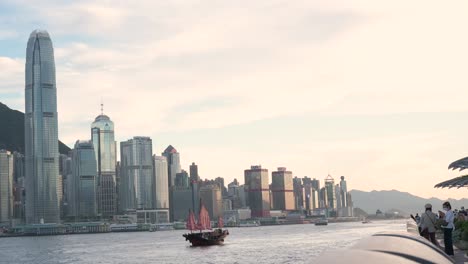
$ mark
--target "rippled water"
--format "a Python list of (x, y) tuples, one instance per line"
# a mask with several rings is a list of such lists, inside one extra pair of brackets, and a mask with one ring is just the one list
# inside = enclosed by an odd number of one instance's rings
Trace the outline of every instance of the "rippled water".
[(345, 248), (350, 246), (361, 238), (383, 231), (402, 231), (406, 229), (405, 221), (380, 221), (368, 224), (356, 223), (332, 223), (327, 226), (315, 226), (311, 224), (297, 225), (271, 226), (244, 228), (230, 228), (230, 236), (227, 237), (225, 245), (194, 248), (189, 245), (182, 236), (183, 230), (152, 232), (93, 234), (58, 236), (4, 238), (0, 239), (0, 263), (126, 263), (264, 263), (310, 263), (317, 256), (329, 249)]

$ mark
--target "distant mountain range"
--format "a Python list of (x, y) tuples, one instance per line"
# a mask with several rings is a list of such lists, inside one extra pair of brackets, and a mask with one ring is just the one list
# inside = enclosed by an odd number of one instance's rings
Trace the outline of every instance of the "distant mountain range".
[[(350, 192), (353, 200), (354, 206), (362, 209), (369, 214), (375, 214), (376, 210), (380, 209), (383, 213), (391, 209), (397, 209), (409, 214), (414, 214), (424, 212), (424, 205), (429, 202), (433, 207), (433, 211), (442, 210), (442, 203), (446, 201), (435, 198), (426, 199), (421, 197), (416, 196), (406, 192), (401, 192), (396, 190), (384, 191), (374, 191), (368, 192), (356, 190), (351, 190)], [(459, 209), (463, 206), (468, 209), (468, 199), (454, 200), (456, 199), (449, 199), (453, 209)]]
[[(19, 111), (10, 109), (9, 107), (4, 104), (0, 103), (0, 149), (5, 149), (11, 151), (16, 151), (20, 152), (24, 154), (24, 135), (25, 131), (24, 126), (24, 113)], [(68, 154), (70, 148), (61, 142), (59, 140), (59, 152), (62, 154)]]

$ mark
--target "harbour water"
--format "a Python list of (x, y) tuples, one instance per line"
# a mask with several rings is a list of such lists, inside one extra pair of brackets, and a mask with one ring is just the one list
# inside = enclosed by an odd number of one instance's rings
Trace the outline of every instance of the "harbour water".
[(223, 246), (200, 247), (196, 248), (190, 247), (183, 237), (184, 230), (149, 232), (115, 233), (34, 237), (17, 237), (0, 239), (0, 263), (50, 264), (61, 263), (123, 263), (127, 264), (134, 263), (254, 263), (310, 263), (319, 255), (328, 250), (348, 248), (360, 239), (379, 232), (388, 231), (406, 231), (406, 221), (397, 221), (380, 221), (364, 224), (360, 222), (350, 223), (331, 223), (327, 226), (316, 226), (312, 224), (252, 227), (246, 228), (229, 228), (230, 234)]

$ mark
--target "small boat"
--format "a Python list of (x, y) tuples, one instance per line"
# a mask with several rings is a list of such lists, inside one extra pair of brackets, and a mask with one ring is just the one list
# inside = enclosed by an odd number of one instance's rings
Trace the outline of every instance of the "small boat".
[[(195, 223), (195, 217), (193, 212), (189, 210), (189, 215), (186, 226), (190, 233), (184, 234), (183, 237), (193, 245), (191, 246), (202, 246), (219, 245), (224, 243), (224, 239), (229, 235), (229, 230), (223, 230), (223, 221), (221, 217), (219, 217), (218, 222), (218, 228), (213, 230), (211, 227), (211, 223), (208, 212), (202, 203), (200, 210), (199, 216), (198, 223)], [(202, 232), (205, 230), (211, 230), (209, 231)], [(196, 230), (200, 232), (192, 232)]]
[(327, 225), (328, 225), (328, 220), (326, 218), (323, 218), (316, 220), (315, 223), (316, 226)]

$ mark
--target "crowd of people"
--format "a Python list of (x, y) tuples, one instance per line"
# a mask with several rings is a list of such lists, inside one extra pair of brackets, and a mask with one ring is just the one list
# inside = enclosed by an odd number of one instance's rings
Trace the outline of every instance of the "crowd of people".
[(468, 212), (462, 207), (460, 211), (456, 210), (452, 211), (452, 208), (449, 202), (444, 202), (442, 206), (443, 206), (443, 211), (438, 211), (438, 213), (433, 213), (431, 204), (426, 204), (424, 208), (426, 210), (420, 215), (416, 213), (416, 216), (410, 215), (417, 223), (420, 235), (424, 237), (434, 244), (435, 246), (440, 247), (435, 235), (437, 229), (440, 228), (442, 229), (444, 237), (444, 248), (445, 252), (449, 255), (454, 255), (453, 247), (452, 234), (455, 227), (454, 224), (455, 217), (462, 221), (468, 220)]

